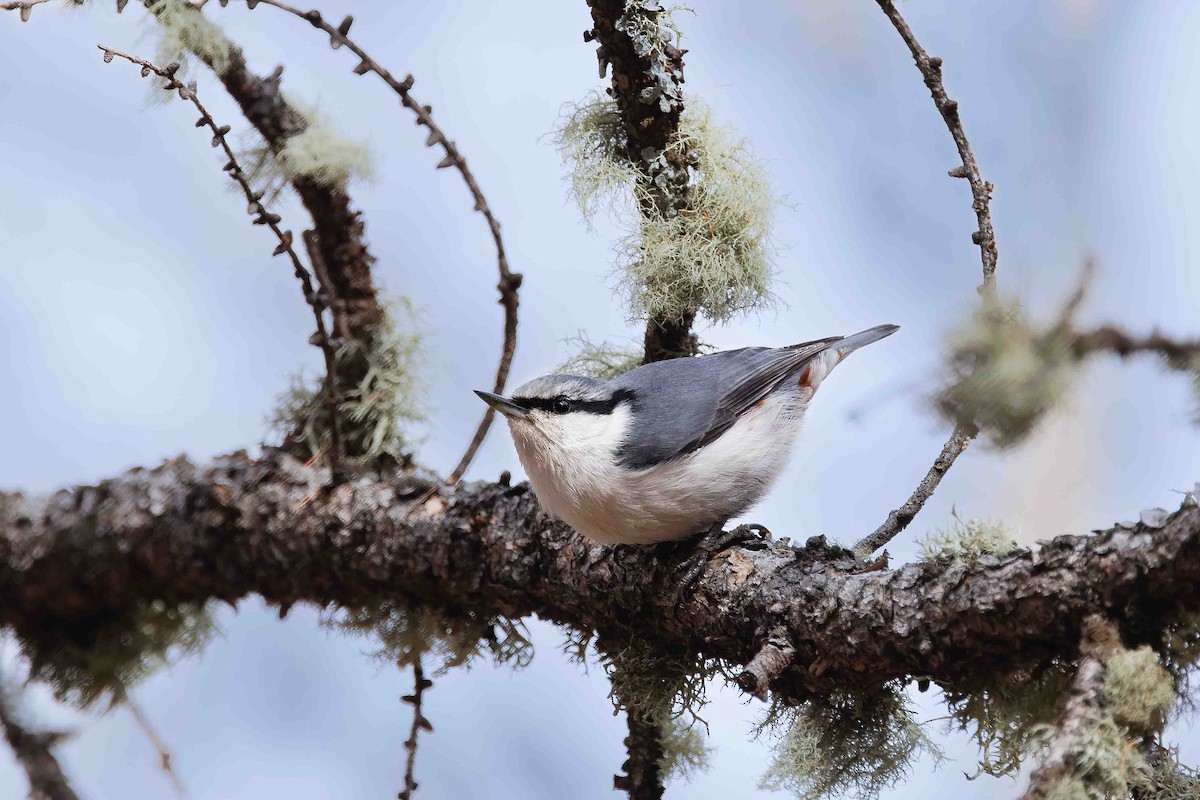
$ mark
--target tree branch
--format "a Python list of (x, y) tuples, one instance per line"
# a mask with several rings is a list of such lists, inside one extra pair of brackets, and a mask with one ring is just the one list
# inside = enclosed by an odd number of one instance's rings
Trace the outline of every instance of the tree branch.
[[(441, 169), (453, 166), (460, 174), (474, 201), (474, 208), (485, 218), (496, 249), (499, 280), (497, 287), (504, 310), (503, 343), (492, 391), (500, 395), (504, 392), (515, 351), (518, 322), (519, 290), (523, 276), (510, 270), (503, 242), (500, 223), (493, 213), (475, 177), (457, 146), (431, 117), (432, 106), (420, 104), (410, 93), (415, 80), (411, 74), (400, 80), (363, 50), (348, 34), (353, 22), (352, 16), (347, 15), (336, 28), (316, 10), (304, 12), (280, 0), (260, 0), (263, 4), (272, 6), (304, 20), (329, 35), (331, 45), (336, 49), (344, 46), (361, 60), (353, 71), (359, 75), (372, 72), (381, 79), (399, 96), (402, 105), (416, 115), (418, 124), (430, 131), (425, 143), (430, 147), (437, 145), (446, 153), (436, 168)], [(489, 407), (478, 425), (471, 441), (457, 465), (445, 481), (454, 484), (462, 477), (482, 442), (495, 416), (494, 410)]]
[[(612, 75), (610, 93), (616, 101), (625, 130), (628, 159), (638, 170), (647, 200), (641, 212), (669, 217), (689, 208), (690, 197), (688, 149), (679, 145), (679, 127), (683, 104), (683, 56), (685, 52), (659, 33), (658, 16), (662, 10), (648, 10), (644, 4), (628, 4), (623, 0), (588, 0), (594, 27), (584, 34), (585, 41), (597, 40), (601, 78), (611, 65)], [(699, 354), (699, 342), (691, 330), (695, 316), (695, 309), (679, 318), (651, 317), (646, 325), (644, 363)], [(634, 31), (640, 31), (636, 43)]]
[(622, 766), (624, 773), (613, 777), (613, 790), (626, 792), (630, 800), (660, 800), (664, 791), (660, 765), (664, 754), (662, 733), (658, 724), (643, 717), (636, 708), (628, 708), (627, 713), (628, 734), (623, 741), (628, 756)]
[(1178, 340), (1169, 338), (1156, 331), (1144, 336), (1133, 335), (1113, 325), (1105, 325), (1089, 331), (1074, 332), (1072, 345), (1078, 357), (1082, 357), (1099, 352), (1110, 352), (1122, 358), (1127, 358), (1137, 354), (1153, 353), (1175, 362), (1184, 362), (1200, 354), (1200, 340)]
[(0, 722), (5, 738), (25, 772), (30, 783), (30, 800), (79, 800), (51, 748), (62, 738), (61, 734), (53, 732), (33, 732), (26, 728), (18, 718), (12, 705), (6, 681), (0, 681)]
[(1021, 800), (1045, 800), (1071, 768), (1075, 753), (1080, 745), (1080, 737), (1088, 722), (1088, 718), (1099, 706), (1102, 699), (1106, 660), (1114, 645), (1120, 642), (1113, 624), (1102, 617), (1096, 616), (1085, 620), (1079, 651), (1079, 665), (1070, 687), (1054, 734), (1037, 769), (1031, 775), (1029, 785)]
[[(908, 47), (958, 150), (962, 163), (948, 172), (951, 177), (968, 179), (972, 194), (972, 205), (977, 218), (977, 229), (972, 235), (972, 240), (980, 249), (983, 277), (979, 291), (986, 296), (995, 292), (998, 252), (990, 210), (992, 184), (984, 180), (962, 125), (957, 103), (948, 96), (942, 80), (942, 58), (929, 56), (891, 0), (875, 0)], [(956, 426), (934, 463), (909, 498), (901, 507), (890, 512), (884, 523), (855, 546), (855, 551), (865, 556), (884, 546), (907, 527), (936, 489), (941, 480), (977, 433), (973, 425)]]
[(361, 604), (380, 597), (405, 597), (424, 605), (518, 618), (530, 613), (616, 641), (639, 640), (668, 655), (700, 653), (740, 665), (752, 661), (771, 631), (781, 630), (795, 646), (794, 662), (771, 683), (779, 696), (792, 699), (920, 674), (948, 686), (976, 683), (982, 671), (999, 672), (1062, 652), (1065, 642), (1076, 642), (1084, 619), (1097, 613), (1120, 617), (1127, 640), (1161, 629), (1180, 611), (1200, 606), (1200, 510), (1191, 494), (1177, 513), (1087, 536), (1060, 536), (1038, 550), (944, 566), (917, 562), (892, 571), (865, 572), (849, 552), (813, 541), (805, 548), (735, 549), (716, 560), (677, 615), (672, 580), (678, 559), (650, 557), (643, 549), (597, 547), (543, 514), (526, 486), (465, 484), (428, 493), (440, 481), (406, 472), (375, 478), (362, 476), (322, 494), (329, 472), (273, 450), (264, 460), (234, 453), (203, 469), (181, 459), (40, 499), (0, 493), (0, 624), (14, 628), (29, 645), (53, 648), (64, 641), (83, 642), (98, 619), (128, 613), (151, 599), (173, 604), (260, 595), (272, 603)]
[(420, 731), (432, 732), (432, 725), (423, 714), (422, 705), (424, 692), (432, 687), (432, 682), (425, 677), (420, 657), (418, 654), (412, 661), (414, 688), (413, 694), (402, 697), (403, 701), (413, 706), (413, 717), (409, 737), (404, 744), (407, 753), (404, 786), (398, 795), (399, 800), (411, 800), (418, 787), (414, 774), (415, 761)]
[(272, 231), (279, 243), (272, 255), (287, 254), (292, 264), (295, 277), (299, 280), (305, 300), (312, 310), (316, 328), (316, 343), (323, 355), (326, 371), (323, 387), (330, 420), (330, 460), (335, 478), (340, 478), (342, 467), (342, 448), (338, 404), (335, 388), (335, 352), (323, 316), (324, 304), (315, 291), (310, 274), (299, 258), (293, 246), (294, 237), (292, 231), (281, 229), (279, 215), (269, 212), (261, 201), (263, 195), (254, 191), (226, 138), (230, 126), (219, 126), (199, 99), (194, 84), (185, 86), (175, 78), (180, 65), (174, 63), (163, 67), (102, 45), (96, 45), (103, 53), (104, 63), (110, 63), (114, 55), (141, 67), (143, 77), (153, 74), (164, 80), (164, 90), (178, 92), (180, 98), (190, 102), (201, 115), (195, 127), (208, 127), (213, 133), (212, 146), (221, 148), (228, 160), (223, 169), (232, 181), (238, 185), (247, 201), (249, 213), (255, 216), (254, 223), (265, 225)]

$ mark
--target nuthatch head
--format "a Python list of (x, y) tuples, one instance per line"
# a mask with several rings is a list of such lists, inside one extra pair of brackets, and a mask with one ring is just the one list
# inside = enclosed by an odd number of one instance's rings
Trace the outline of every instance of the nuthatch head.
[(480, 390), (475, 393), (506, 417), (518, 455), (542, 507), (597, 542), (645, 544), (687, 538), (744, 512), (766, 493), (783, 469), (813, 395), (829, 372), (852, 352), (896, 332), (896, 325), (883, 325), (846, 337), (834, 337), (781, 348), (748, 348), (645, 364), (609, 381), (555, 373), (528, 381), (507, 398)]

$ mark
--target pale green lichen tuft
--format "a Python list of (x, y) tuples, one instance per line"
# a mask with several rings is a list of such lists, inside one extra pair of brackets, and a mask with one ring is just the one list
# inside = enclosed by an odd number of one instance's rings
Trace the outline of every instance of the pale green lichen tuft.
[(860, 798), (878, 798), (881, 792), (894, 786), (909, 774), (913, 761), (923, 753), (940, 762), (943, 757), (941, 750), (924, 732), (914, 719), (900, 686), (888, 685), (868, 694), (844, 693), (825, 698), (810, 700), (795, 708), (774, 707), (762, 727), (781, 733), (771, 765), (759, 784), (761, 788), (777, 791), (789, 791), (799, 798), (814, 800), (850, 795)]
[(1150, 758), (1147, 759), (1147, 769), (1137, 775), (1134, 780), (1138, 800), (1195, 800), (1200, 797), (1200, 772), (1180, 762), (1176, 751), (1156, 747)]
[(591, 377), (607, 380), (614, 378), (642, 364), (642, 354), (639, 348), (615, 346), (606, 342), (596, 343), (581, 334), (566, 341), (575, 350), (574, 354), (554, 371), (561, 373)]
[(977, 425), (994, 447), (1005, 448), (1018, 444), (1028, 436), (1035, 426), (1061, 398), (1075, 377), (1078, 361), (1071, 348), (1069, 334), (1064, 326), (1058, 325), (1042, 330), (1034, 328), (1023, 315), (1016, 303), (986, 298), (969, 320), (950, 337), (946, 361), (952, 377), (934, 399), (937, 409), (952, 422), (969, 426)]
[[(681, 116), (678, 138), (669, 146), (686, 153), (691, 178), (687, 208), (662, 212), (655, 200), (655, 186), (648, 185), (640, 166), (646, 154), (630, 154), (620, 117), (614, 101), (594, 97), (566, 113), (556, 141), (570, 170), (571, 191), (588, 221), (604, 205), (628, 220), (630, 230), (619, 243), (619, 285), (633, 316), (680, 320), (698, 310), (714, 322), (723, 322), (740, 312), (768, 307), (773, 300), (770, 289), (774, 271), (770, 231), (774, 202), (763, 165), (755, 158), (747, 142), (735, 139), (727, 130), (715, 124), (707, 107), (700, 100), (690, 99)], [(667, 161), (669, 153), (653, 154), (652, 162)]]
[(304, 130), (285, 139), (282, 148), (276, 150), (253, 134), (238, 155), (245, 163), (251, 181), (262, 191), (268, 200), (275, 198), (288, 183), (298, 180), (310, 180), (322, 186), (343, 190), (354, 180), (372, 180), (375, 174), (374, 164), (370, 149), (366, 143), (345, 138), (328, 116), (292, 95), (286, 94), (287, 103), (304, 120)]
[(1147, 645), (1136, 649), (1119, 652), (1108, 660), (1104, 686), (1104, 698), (1116, 721), (1138, 734), (1148, 734), (1160, 730), (1166, 713), (1176, 698), (1175, 683), (1170, 673), (1161, 665), (1155, 652)]
[(1166, 364), (1169, 369), (1183, 373), (1188, 377), (1196, 404), (1192, 415), (1194, 424), (1200, 425), (1200, 353), (1194, 353), (1184, 357), (1166, 359)]
[(184, 0), (151, 0), (146, 8), (159, 27), (160, 35), (157, 51), (157, 62), (164, 64), (171, 61), (185, 63), (188, 59), (189, 54), (195, 55), (220, 76), (229, 68), (232, 44), (218, 26)]
[(406, 666), (426, 654), (438, 662), (435, 674), (442, 674), (455, 667), (468, 667), (475, 659), (487, 655), (496, 664), (522, 668), (532, 661), (533, 649), (523, 622), (502, 617), (490, 617), (471, 612), (452, 614), (411, 603), (390, 599), (360, 606), (334, 608), (322, 617), (321, 623), (329, 628), (375, 639), (379, 647), (373, 656), (381, 661)]
[(668, 721), (664, 726), (661, 740), (663, 755), (659, 762), (660, 776), (663, 783), (674, 780), (689, 781), (699, 773), (707, 771), (714, 748), (708, 744), (706, 734), (695, 720), (685, 721), (678, 718)]
[(288, 138), (277, 159), (281, 174), (290, 181), (300, 178), (307, 178), (323, 186), (344, 189), (352, 179), (370, 179), (374, 173), (373, 162), (369, 148), (365, 143), (347, 139), (334, 127), (333, 122), (314, 107), (306, 106), (290, 96), (288, 101), (304, 118), (306, 125), (304, 131)]
[[(1063, 797), (1091, 800), (1124, 800), (1130, 796), (1131, 787), (1138, 783), (1148, 767), (1136, 740), (1129, 737), (1127, 731), (1115, 722), (1106, 709), (1101, 708), (1090, 711), (1068, 751), (1069, 769), (1058, 784), (1068, 781)], [(1032, 743), (1035, 750), (1043, 750), (1058, 732), (1054, 725), (1042, 725), (1034, 731)]]
[[(402, 462), (408, 432), (414, 424), (424, 419), (424, 411), (417, 399), (420, 395), (419, 363), (421, 358), (421, 338), (415, 323), (415, 312), (410, 302), (403, 298), (388, 304), (388, 311), (377, 325), (362, 338), (349, 341), (336, 351), (335, 364), (361, 360), (368, 367), (357, 385), (340, 388), (338, 402), (344, 451), (360, 462), (371, 462), (385, 456)], [(272, 429), (282, 436), (300, 440), (312, 454), (328, 452), (331, 440), (331, 419), (322, 379), (314, 382), (296, 378), (281, 399), (271, 422)]]
[(124, 698), (127, 689), (139, 680), (202, 648), (214, 635), (216, 628), (210, 613), (204, 605), (188, 604), (169, 606), (158, 599), (96, 623), (84, 633), (75, 628), (70, 635), (55, 632), (50, 628), (39, 631), (37, 641), (21, 636), (21, 648), (30, 661), (30, 677), (48, 684), (58, 699), (86, 708), (103, 699), (114, 704)]
[(1014, 670), (987, 685), (972, 687), (969, 691), (949, 688), (944, 689), (944, 698), (952, 720), (950, 726), (973, 736), (979, 748), (979, 766), (972, 778), (985, 774), (996, 777), (1018, 774), (1037, 727), (1049, 722), (1056, 714), (1074, 668), (1056, 662), (1048, 665)]
[(643, 719), (656, 723), (665, 729), (671, 721), (687, 715), (691, 721), (699, 720), (698, 712), (707, 703), (706, 682), (713, 676), (727, 674), (721, 662), (695, 654), (664, 658), (655, 653), (650, 647), (636, 640), (632, 640), (615, 653), (600, 648), (601, 662), (609, 679), (614, 712), (632, 707), (638, 710)]
[(964, 520), (955, 514), (949, 527), (936, 531), (919, 542), (923, 560), (941, 562), (957, 561), (974, 564), (985, 554), (1003, 556), (1019, 548), (1008, 527), (1004, 523), (974, 518)]

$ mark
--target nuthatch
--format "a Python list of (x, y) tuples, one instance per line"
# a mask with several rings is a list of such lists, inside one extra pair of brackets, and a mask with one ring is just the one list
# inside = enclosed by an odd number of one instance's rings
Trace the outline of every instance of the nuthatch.
[(649, 544), (692, 537), (746, 511), (767, 492), (783, 469), (813, 395), (829, 372), (852, 352), (892, 334), (899, 326), (883, 325), (846, 337), (834, 337), (781, 348), (754, 347), (646, 364), (608, 381), (557, 373), (537, 378), (519, 387), (510, 399), (481, 390), (475, 393), (507, 418), (518, 455), (541, 506), (588, 538), (603, 543)]

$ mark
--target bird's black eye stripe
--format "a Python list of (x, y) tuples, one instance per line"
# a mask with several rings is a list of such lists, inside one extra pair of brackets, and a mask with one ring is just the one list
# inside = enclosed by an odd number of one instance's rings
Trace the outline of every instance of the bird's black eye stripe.
[(626, 390), (621, 390), (614, 393), (613, 398), (602, 400), (582, 400), (561, 396), (552, 398), (534, 397), (512, 397), (513, 402), (522, 407), (531, 410), (540, 410), (558, 414), (562, 414), (574, 412), (582, 412), (598, 414), (610, 414), (621, 402), (632, 401), (634, 396), (633, 392)]

